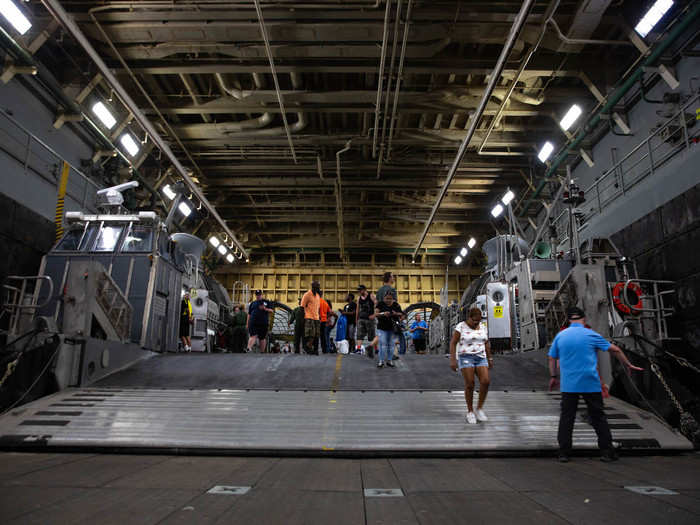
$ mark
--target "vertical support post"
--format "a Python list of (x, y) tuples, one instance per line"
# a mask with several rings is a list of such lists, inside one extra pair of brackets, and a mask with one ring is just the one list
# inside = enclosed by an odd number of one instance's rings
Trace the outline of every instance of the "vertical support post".
[(648, 153), (650, 168), (650, 175), (654, 175), (654, 165), (653, 161), (652, 152), (651, 142), (649, 138), (647, 138), (647, 145)]
[(27, 174), (28, 170), (29, 161), (31, 152), (31, 147), (32, 135), (29, 133), (27, 133), (27, 139), (26, 152), (24, 164), (24, 171), (25, 175)]
[(681, 126), (683, 131), (683, 137), (686, 149), (689, 149), (689, 141), (687, 129), (687, 124), (685, 118), (685, 108), (681, 108), (680, 115)]
[(70, 167), (67, 162), (63, 161), (61, 175), (59, 182), (58, 189), (57, 200), (54, 223), (56, 227), (55, 238), (56, 243), (62, 237), (64, 232), (63, 227), (64, 203)]

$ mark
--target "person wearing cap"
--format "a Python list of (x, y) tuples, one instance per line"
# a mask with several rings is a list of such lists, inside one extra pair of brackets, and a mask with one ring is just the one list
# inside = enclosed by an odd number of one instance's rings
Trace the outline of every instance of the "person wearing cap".
[(304, 294), (301, 301), (301, 305), (304, 309), (304, 331), (305, 345), (307, 353), (313, 353), (318, 354), (318, 346), (320, 335), (320, 302), (321, 298), (320, 293), (321, 290), (319, 282), (314, 280), (311, 284), (311, 289)]
[(585, 312), (577, 307), (571, 307), (566, 311), (570, 326), (557, 334), (551, 345), (549, 352), (550, 388), (555, 386), (559, 381), (557, 374), (557, 363), (560, 374), (561, 410), (558, 430), (559, 458), (560, 462), (568, 462), (572, 447), (572, 435), (579, 397), (583, 397), (588, 409), (590, 421), (596, 432), (602, 461), (608, 462), (617, 460), (617, 455), (613, 447), (612, 435), (603, 408), (603, 400), (601, 390), (601, 383), (598, 372), (598, 351), (610, 351), (630, 372), (643, 370), (632, 365), (621, 349), (608, 341), (595, 331), (585, 327)]
[(265, 352), (267, 334), (269, 327), (269, 313), (273, 312), (268, 301), (264, 299), (262, 290), (255, 290), (255, 294), (256, 300), (250, 303), (248, 311), (248, 315), (247, 326), (250, 336), (246, 350), (251, 351), (256, 341), (259, 342), (260, 350), (261, 354)]
[(358, 303), (356, 314), (357, 340), (359, 342), (366, 338), (370, 344), (376, 351), (375, 341), (376, 337), (375, 322), (375, 302), (369, 294), (365, 285), (361, 284), (357, 287), (359, 292)]

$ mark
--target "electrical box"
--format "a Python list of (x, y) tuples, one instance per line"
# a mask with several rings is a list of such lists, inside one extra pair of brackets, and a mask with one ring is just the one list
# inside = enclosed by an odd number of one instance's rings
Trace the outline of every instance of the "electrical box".
[(506, 283), (497, 282), (487, 283), (486, 290), (486, 305), (487, 313), (488, 333), (489, 339), (511, 339), (511, 311), (509, 287)]

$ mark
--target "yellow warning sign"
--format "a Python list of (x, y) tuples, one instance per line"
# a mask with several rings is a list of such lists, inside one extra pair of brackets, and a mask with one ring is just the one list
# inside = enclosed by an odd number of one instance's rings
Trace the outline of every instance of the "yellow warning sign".
[(502, 318), (503, 316), (503, 306), (495, 306), (494, 309), (494, 317), (497, 318)]

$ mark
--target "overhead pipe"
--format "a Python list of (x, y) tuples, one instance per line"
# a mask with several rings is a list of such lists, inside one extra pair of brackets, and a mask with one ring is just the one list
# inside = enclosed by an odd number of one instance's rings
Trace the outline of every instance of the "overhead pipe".
[(546, 22), (552, 24), (556, 31), (558, 37), (564, 44), (571, 45), (598, 45), (613, 46), (617, 45), (624, 46), (635, 46), (630, 40), (604, 40), (584, 39), (570, 38), (564, 35), (556, 22), (553, 18), (549, 18)]
[(120, 98), (125, 106), (132, 114), (141, 127), (148, 133), (153, 141), (166, 156), (176, 169), (191, 191), (208, 210), (213, 217), (242, 253), (248, 261), (249, 254), (202, 192), (189, 175), (187, 171), (174, 154), (168, 145), (156, 130), (153, 125), (143, 113), (93, 47), (79, 28), (73, 19), (63, 8), (58, 0), (41, 0), (47, 9), (65, 28), (85, 51), (95, 64), (107, 82)]
[(383, 85), (383, 77), (386, 55), (388, 31), (388, 27), (391, 8), (391, 0), (387, 0), (384, 20), (382, 46), (380, 54), (380, 62), (378, 76), (378, 83), (377, 96), (375, 106), (375, 119), (372, 149), (372, 157), (376, 159), (377, 153), (377, 144), (379, 128), (379, 119), (381, 104), (381, 100)]
[[(493, 130), (500, 119), (511, 96), (515, 99), (514, 90), (522, 74), (528, 65), (530, 60), (539, 47), (547, 29), (547, 23), (552, 19), (560, 3), (560, 0), (552, 0), (544, 15), (545, 19), (538, 40), (530, 48), (514, 77), (511, 84), (502, 100), (501, 104), (496, 114), (493, 118), (487, 130), (486, 136), (483, 139), (478, 149), (478, 155), (484, 155), (483, 151)], [(544, 100), (541, 98), (540, 103)]]
[(529, 13), (533, 6), (535, 0), (524, 0), (520, 10), (513, 22), (509, 35), (496, 64), (476, 111), (472, 116), (470, 125), (467, 135), (462, 142), (455, 159), (452, 164), (425, 226), (413, 253), (413, 258), (415, 259), (449, 187), (466, 152), (470, 142), (476, 130), (496, 84), (499, 80), (507, 59), (515, 44), (521, 32)]
[(380, 179), (381, 168), (385, 146), (387, 118), (389, 111), (389, 103), (391, 96), (392, 81), (398, 40), (398, 32), (400, 23), (400, 19), (402, 0), (397, 0), (397, 8), (394, 28), (394, 32), (392, 46), (392, 51), (387, 82), (387, 88), (384, 107), (381, 139), (377, 167), (377, 179)]
[(684, 18), (672, 28), (668, 35), (652, 49), (650, 53), (639, 65), (618, 89), (609, 96), (607, 101), (600, 109), (582, 128), (576, 136), (556, 157), (552, 162), (532, 194), (528, 199), (519, 213), (521, 217), (525, 214), (534, 200), (538, 197), (545, 185), (547, 180), (567, 158), (570, 152), (575, 151), (584, 139), (596, 126), (601, 120), (604, 115), (613, 111), (615, 106), (632, 87), (637, 84), (644, 73), (644, 69), (653, 65), (661, 56), (681, 35), (700, 14), (700, 2), (697, 2), (686, 14)]
[(248, 90), (244, 90), (235, 88), (227, 84), (223, 77), (221, 73), (215, 73), (215, 78), (221, 90), (232, 97), (240, 100), (248, 97), (252, 95), (255, 91)]
[(339, 244), (341, 261), (344, 257), (344, 231), (343, 214), (342, 191), (342, 184), (340, 162), (340, 155), (350, 150), (352, 139), (349, 139), (346, 143), (344, 148), (336, 152), (336, 172), (337, 176), (336, 181), (336, 197), (337, 217), (337, 221), (339, 236)]
[[(413, 0), (409, 0), (408, 3), (406, 18), (404, 25), (404, 31), (399, 63), (397, 74), (397, 81), (394, 96), (392, 112), (389, 124), (390, 127), (389, 140), (387, 148), (387, 160), (390, 158), (395, 126), (395, 122), (402, 78), (406, 47), (408, 39), (410, 23), (412, 11), (412, 6)], [(377, 178), (379, 178), (381, 170), (381, 164), (382, 160), (380, 155), (378, 167)]]
[[(235, 138), (240, 138), (260, 136), (271, 136), (278, 135), (287, 131), (292, 133), (296, 133), (305, 129), (308, 124), (307, 118), (305, 112), (297, 112), (297, 121), (286, 127), (278, 127), (259, 129), (271, 122), (272, 118), (272, 113), (266, 113), (257, 118), (239, 122), (224, 123), (211, 125), (223, 134), (235, 134)], [(290, 72), (290, 77), (293, 88), (297, 90), (302, 87), (301, 76), (295, 72)], [(262, 87), (262, 79), (258, 74), (254, 74), (254, 79), (258, 88)], [(263, 122), (265, 124), (258, 125)]]
[[(266, 112), (256, 118), (238, 122), (222, 123), (212, 124), (223, 133), (229, 133), (239, 131), (261, 128), (269, 124), (272, 120), (272, 113)], [(238, 90), (228, 85), (223, 77), (220, 73), (216, 73), (215, 78), (221, 90), (233, 97), (239, 99), (243, 98), (241, 90)], [(258, 77), (256, 84), (261, 80)], [(247, 92), (246, 97), (252, 92)]]
[(268, 35), (260, 5), (260, 0), (254, 0), (256, 10), (260, 27), (261, 33), (263, 37), (266, 51), (270, 66), (277, 97), (280, 108), (284, 126), (293, 159), (295, 164), (297, 163), (297, 159), (291, 134), (288, 123), (283, 101), (275, 68), (275, 66)]

